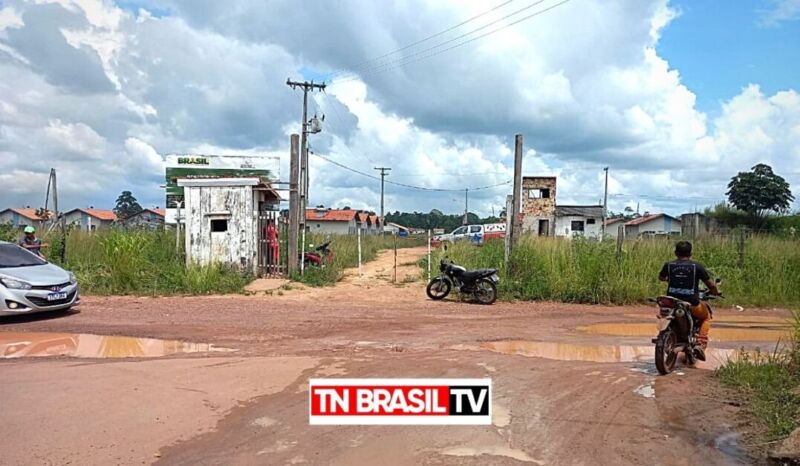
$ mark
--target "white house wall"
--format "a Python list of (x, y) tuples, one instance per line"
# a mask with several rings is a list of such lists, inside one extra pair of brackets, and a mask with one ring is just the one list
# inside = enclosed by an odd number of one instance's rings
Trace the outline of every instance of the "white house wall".
[(594, 224), (589, 224), (587, 221), (592, 217), (576, 216), (560, 216), (555, 218), (555, 236), (562, 236), (573, 237), (573, 232), (571, 229), (571, 221), (584, 221), (584, 230), (583, 235), (586, 237), (599, 237), (602, 233), (601, 227), (602, 223), (602, 218), (594, 218)]
[(342, 235), (355, 234), (355, 223), (352, 221), (348, 222), (340, 221), (324, 221), (306, 220), (309, 233), (333, 234)]

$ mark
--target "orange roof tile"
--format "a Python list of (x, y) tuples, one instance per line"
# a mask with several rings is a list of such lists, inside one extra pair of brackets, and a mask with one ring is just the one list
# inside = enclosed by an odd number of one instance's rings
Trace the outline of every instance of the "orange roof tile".
[(310, 209), (306, 209), (306, 220), (321, 221), (339, 221), (348, 222), (354, 219), (358, 212), (354, 210), (348, 210), (332, 209), (326, 210)]
[(633, 226), (642, 224), (661, 217), (665, 216), (666, 214), (661, 213), (659, 214), (655, 214), (639, 217), (624, 224), (627, 226)]
[[(31, 220), (42, 220), (36, 213), (36, 209), (30, 208), (10, 208), (6, 210), (9, 210), (15, 212), (20, 215)], [(53, 212), (48, 210), (48, 218), (53, 218)]]
[(117, 216), (112, 210), (91, 208), (76, 208), (66, 213), (70, 213), (76, 211), (80, 211), (86, 213), (86, 214), (98, 219), (108, 221), (113, 221), (117, 220)]

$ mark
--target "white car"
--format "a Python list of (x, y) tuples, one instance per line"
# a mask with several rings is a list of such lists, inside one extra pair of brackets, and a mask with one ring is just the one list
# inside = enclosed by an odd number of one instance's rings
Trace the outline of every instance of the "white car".
[(33, 253), (13, 243), (0, 241), (0, 315), (17, 315), (48, 311), (66, 310), (80, 303), (78, 284), (75, 275)]

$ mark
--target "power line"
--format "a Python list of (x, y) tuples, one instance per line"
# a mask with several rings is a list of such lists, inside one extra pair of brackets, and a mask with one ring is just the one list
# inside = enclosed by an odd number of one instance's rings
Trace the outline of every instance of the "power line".
[(499, 9), (511, 3), (514, 0), (509, 0), (459, 23), (446, 29), (409, 44), (402, 47), (373, 58), (365, 60), (355, 65), (354, 68), (349, 70), (345, 69), (339, 70), (328, 74), (329, 78), (337, 75), (350, 73), (354, 70), (358, 70), (367, 67), (368, 64), (399, 53), (447, 33)]
[[(433, 188), (413, 185), (385, 180), (385, 183), (412, 189), (427, 191), (442, 192), (461, 192), (468, 188), (471, 191), (483, 190), (504, 185), (510, 184), (511, 180), (504, 182), (491, 185), (475, 187), (450, 189), (444, 188)], [(346, 170), (350, 171), (375, 180), (380, 181), (380, 177), (358, 170), (313, 152), (310, 152), (315, 156), (321, 159)]]
[[(363, 77), (393, 70), (443, 53), (462, 46), (493, 34), (544, 13), (564, 4), (571, 0), (563, 0), (544, 9), (531, 14), (503, 26), (455, 44), (451, 46), (417, 58), (412, 60), (407, 59), (437, 48), (453, 41), (471, 34), (476, 31), (469, 32), (440, 44), (391, 62), (376, 66), (373, 70), (369, 70), (365, 73), (347, 78), (332, 82), (331, 85), (347, 82), (359, 79)], [(545, 0), (540, 0), (536, 4), (540, 3)]]

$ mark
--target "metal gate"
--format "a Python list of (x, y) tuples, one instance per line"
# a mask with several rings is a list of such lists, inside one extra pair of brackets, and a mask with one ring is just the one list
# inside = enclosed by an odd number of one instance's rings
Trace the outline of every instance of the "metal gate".
[(287, 247), (288, 239), (286, 218), (281, 216), (279, 211), (260, 211), (258, 218), (258, 272), (260, 277), (285, 277), (287, 274)]

